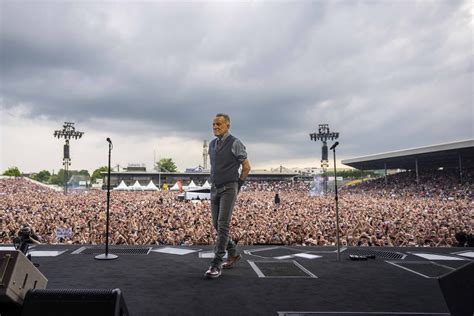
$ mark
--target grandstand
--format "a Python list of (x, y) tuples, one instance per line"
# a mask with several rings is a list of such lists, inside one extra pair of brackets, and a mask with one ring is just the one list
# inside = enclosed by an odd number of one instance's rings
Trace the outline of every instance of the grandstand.
[(417, 178), (417, 182), (419, 181), (418, 174), (420, 170), (454, 169), (458, 171), (462, 183), (463, 170), (474, 168), (474, 140), (465, 140), (454, 142), (427, 146), (382, 153), (342, 160), (342, 164), (361, 170), (385, 170), (385, 178), (387, 178), (387, 169), (396, 169), (408, 171), (415, 171)]

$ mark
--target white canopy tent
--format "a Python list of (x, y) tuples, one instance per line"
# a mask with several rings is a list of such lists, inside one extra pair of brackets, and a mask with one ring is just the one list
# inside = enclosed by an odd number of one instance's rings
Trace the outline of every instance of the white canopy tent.
[(170, 189), (170, 191), (179, 191), (179, 187), (177, 181)]
[(129, 189), (129, 187), (125, 184), (126, 183), (122, 180), (119, 185), (115, 188), (114, 189), (114, 190), (121, 191), (128, 191)]
[(197, 188), (199, 187), (194, 183), (193, 179), (187, 187), (188, 189), (192, 189)]
[(206, 189), (210, 189), (211, 188), (211, 184), (206, 180), (206, 181), (202, 186), (202, 188)]
[(138, 181), (137, 179), (133, 185), (129, 187), (130, 190), (135, 191), (143, 191), (144, 188), (142, 187)]
[(145, 187), (144, 188), (145, 191), (157, 191), (159, 190), (153, 182), (154, 181), (150, 180), (149, 184)]

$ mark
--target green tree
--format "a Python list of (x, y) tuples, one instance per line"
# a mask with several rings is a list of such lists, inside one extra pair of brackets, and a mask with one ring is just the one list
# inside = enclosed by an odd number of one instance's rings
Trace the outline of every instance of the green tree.
[[(58, 173), (51, 176), (49, 182), (51, 184), (59, 185), (60, 186), (64, 186), (64, 181), (65, 171), (64, 169), (60, 169)], [(69, 170), (68, 173), (68, 180), (67, 178), (68, 182), (74, 172), (73, 170)]]
[(4, 171), (3, 175), (8, 176), (20, 177), (21, 176), (21, 172), (19, 171), (18, 167), (11, 167)]
[(90, 175), (88, 170), (83, 169), (83, 170), (78, 171), (77, 175), (78, 174), (79, 175), (86, 176), (90, 178)]
[(102, 172), (106, 172), (108, 171), (108, 167), (107, 166), (103, 166), (95, 170), (94, 171), (91, 178), (91, 183), (95, 183), (96, 180), (101, 178), (103, 177), (101, 173)]
[(171, 158), (163, 158), (156, 162), (155, 165), (154, 169), (157, 171), (164, 172), (178, 172), (177, 167), (176, 165)]
[(48, 182), (51, 176), (50, 172), (47, 170), (43, 170), (33, 175), (32, 178), (37, 181), (45, 183)]

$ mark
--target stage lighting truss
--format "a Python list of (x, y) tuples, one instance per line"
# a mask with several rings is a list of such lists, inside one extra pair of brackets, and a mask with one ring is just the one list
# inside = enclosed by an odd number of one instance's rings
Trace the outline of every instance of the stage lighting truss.
[(318, 129), (318, 133), (313, 133), (309, 134), (312, 141), (317, 141), (319, 140), (325, 143), (329, 140), (334, 140), (338, 138), (340, 133), (336, 132), (330, 132), (329, 125), (327, 124), (319, 124)]
[(80, 139), (84, 133), (75, 130), (74, 123), (72, 122), (65, 122), (62, 130), (55, 130), (54, 133), (54, 137), (55, 137), (59, 138), (57, 139), (64, 138), (67, 140), (72, 138), (76, 139)]
[(71, 159), (69, 155), (69, 139), (80, 139), (84, 133), (79, 131), (76, 131), (73, 122), (64, 122), (62, 130), (55, 130), (53, 136), (58, 139), (65, 138), (64, 153), (63, 159), (64, 173), (64, 179), (65, 177), (64, 186), (64, 193), (67, 194), (67, 188), (68, 170), (71, 163)]

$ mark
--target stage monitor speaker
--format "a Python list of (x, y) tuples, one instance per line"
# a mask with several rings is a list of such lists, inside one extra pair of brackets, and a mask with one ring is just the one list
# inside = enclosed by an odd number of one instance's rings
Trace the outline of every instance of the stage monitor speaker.
[(42, 289), (46, 288), (48, 280), (44, 276), (21, 251), (10, 250), (12, 251), (0, 251), (0, 306), (10, 304), (15, 304), (17, 305), (22, 303), (26, 294), (29, 289)]
[(472, 316), (474, 313), (474, 262), (470, 262), (451, 272), (439, 278), (439, 283), (444, 297), (451, 315), (460, 315), (458, 316), (467, 315)]
[(91, 316), (95, 315), (108, 316), (127, 316), (129, 315), (122, 293), (120, 289), (42, 289), (40, 290), (32, 290), (28, 291), (23, 305), (22, 316), (77, 316)]

